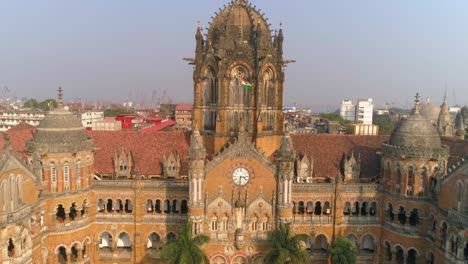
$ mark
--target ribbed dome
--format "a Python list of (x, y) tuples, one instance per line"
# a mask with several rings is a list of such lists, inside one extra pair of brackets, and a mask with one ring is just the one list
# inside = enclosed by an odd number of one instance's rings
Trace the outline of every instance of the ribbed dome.
[(244, 0), (234, 0), (227, 6), (218, 13), (212, 22), (208, 32), (208, 39), (211, 40), (211, 44), (213, 47), (217, 47), (229, 49), (237, 45), (236, 41), (240, 43), (248, 44), (254, 35), (261, 36), (262, 45), (271, 44), (271, 35), (268, 24), (262, 14)]
[(57, 109), (49, 112), (42, 120), (37, 128), (32, 140), (27, 143), (27, 149), (32, 152), (36, 151), (44, 153), (50, 152), (55, 153), (75, 152), (87, 150), (91, 150), (93, 145), (93, 140), (88, 137), (84, 128), (81, 123), (80, 119), (69, 111), (64, 109), (61, 97), (61, 89), (59, 89), (59, 97)]
[(65, 143), (78, 142), (83, 141), (87, 139), (87, 135), (78, 117), (66, 110), (62, 109), (59, 109), (49, 112), (40, 123), (37, 129), (35, 134), (34, 139), (37, 143)]
[(395, 146), (415, 148), (434, 149), (441, 148), (441, 139), (434, 126), (426, 119), (422, 115), (418, 113), (414, 113), (409, 117), (401, 121), (397, 126), (393, 132), (390, 138), (389, 144)]

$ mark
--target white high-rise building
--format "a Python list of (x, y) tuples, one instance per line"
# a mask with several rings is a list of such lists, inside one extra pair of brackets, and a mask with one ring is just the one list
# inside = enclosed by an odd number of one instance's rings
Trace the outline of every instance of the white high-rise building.
[(340, 115), (343, 119), (355, 122), (355, 116), (356, 111), (355, 106), (351, 100), (344, 100), (341, 102), (340, 109)]
[(356, 117), (355, 122), (364, 124), (368, 124), (371, 125), (373, 121), (373, 105), (372, 98), (367, 98), (369, 99), (359, 99), (356, 106)]

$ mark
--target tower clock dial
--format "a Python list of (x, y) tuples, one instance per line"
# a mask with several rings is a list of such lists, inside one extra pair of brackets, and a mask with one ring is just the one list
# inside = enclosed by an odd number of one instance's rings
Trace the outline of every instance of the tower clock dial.
[(243, 186), (247, 184), (248, 183), (250, 179), (250, 175), (249, 171), (245, 168), (241, 167), (237, 168), (232, 172), (232, 179), (235, 184), (239, 186)]

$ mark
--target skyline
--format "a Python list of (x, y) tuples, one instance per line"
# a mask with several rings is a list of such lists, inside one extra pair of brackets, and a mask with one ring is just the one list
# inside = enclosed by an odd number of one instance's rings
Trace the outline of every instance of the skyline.
[[(363, 0), (351, 3), (339, 3), (335, 1), (320, 2), (301, 0), (292, 2), (259, 0), (250, 2), (265, 13), (274, 30), (283, 22), (285, 59), (297, 60), (286, 68), (284, 105), (299, 104), (315, 109), (336, 106), (344, 99), (373, 98), (378, 106), (385, 102), (397, 105), (411, 105), (416, 91), (438, 105), (442, 100), (446, 86), (449, 105), (468, 103), (468, 76), (464, 64), (468, 59), (468, 3), (460, 1), (447, 2), (425, 1), (375, 3)], [(130, 93), (136, 102), (141, 97), (151, 97), (154, 90), (160, 97), (165, 91), (175, 102), (192, 102), (193, 93), (192, 68), (181, 58), (194, 56), (195, 42), (194, 37), (198, 19), (205, 29), (211, 16), (228, 1), (203, 2), (183, 1), (185, 8), (180, 8), (180, 3), (145, 1), (134, 3), (122, 1), (110, 1), (70, 3), (49, 0), (38, 3), (12, 2), (0, 2), (0, 34), (5, 37), (0, 42), (0, 88), (8, 86), (11, 96), (45, 99), (55, 97), (57, 86), (63, 86), (66, 101), (107, 99), (119, 102), (126, 101)]]

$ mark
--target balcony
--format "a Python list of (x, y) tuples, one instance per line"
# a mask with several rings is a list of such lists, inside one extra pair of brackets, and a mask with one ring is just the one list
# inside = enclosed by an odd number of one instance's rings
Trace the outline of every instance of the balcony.
[(82, 227), (89, 225), (89, 220), (87, 216), (83, 217), (77, 217), (77, 219), (72, 221), (65, 220), (67, 221), (61, 223), (57, 223), (56, 225), (56, 231), (64, 232), (65, 231), (75, 230)]
[(99, 213), (97, 214), (96, 215), (96, 220), (97, 222), (101, 221), (106, 222), (110, 221), (111, 222), (121, 222), (119, 223), (126, 222), (133, 222), (134, 220), (133, 214), (131, 213)]
[(119, 248), (115, 249), (109, 248), (100, 248), (98, 251), (99, 259), (104, 260), (129, 260), (131, 259), (132, 249), (130, 248)]
[(465, 215), (453, 209), (449, 209), (448, 212), (448, 217), (449, 221), (461, 226), (466, 227), (468, 226), (468, 216)]
[(148, 222), (177, 223), (186, 223), (188, 220), (188, 215), (186, 214), (165, 214), (161, 213), (151, 214), (152, 213), (144, 215), (144, 222)]

